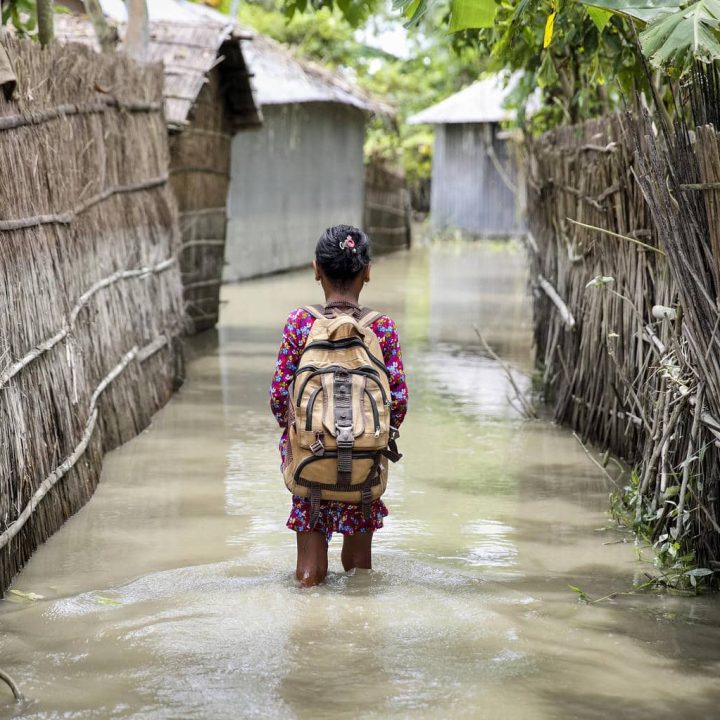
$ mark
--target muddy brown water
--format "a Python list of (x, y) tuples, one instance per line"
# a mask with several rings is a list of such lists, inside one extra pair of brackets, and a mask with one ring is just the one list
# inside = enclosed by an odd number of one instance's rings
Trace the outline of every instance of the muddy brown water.
[(12, 588), (42, 596), (34, 601), (12, 594), (0, 603), (0, 666), (15, 677), (28, 699), (16, 707), (0, 685), (0, 718), (500, 718), (504, 719), (717, 718), (720, 698), (720, 609), (717, 597), (626, 596), (596, 606), (578, 605), (570, 583), (595, 596), (629, 588), (645, 567), (606, 516), (609, 487), (567, 431), (543, 422), (524, 423), (508, 402), (509, 384), (496, 363), (480, 355), (471, 325), (478, 322), (491, 344), (512, 364), (524, 385), (530, 368), (530, 333), (523, 256), (515, 246), (453, 244), (380, 259), (365, 301), (392, 314), (401, 328), (411, 392), (411, 411), (402, 432), (403, 463), (395, 469), (386, 499), (392, 514), (375, 539), (375, 571), (345, 574), (339, 563), (339, 538), (331, 546), (331, 573), (325, 586), (304, 592), (293, 583), (294, 535), (284, 527), (290, 500), (279, 476), (276, 427), (268, 409), (267, 388), (285, 314), (294, 305), (320, 300), (307, 270), (226, 288), (220, 329), (193, 340), (186, 384), (145, 433), (109, 456), (95, 498), (37, 552)]

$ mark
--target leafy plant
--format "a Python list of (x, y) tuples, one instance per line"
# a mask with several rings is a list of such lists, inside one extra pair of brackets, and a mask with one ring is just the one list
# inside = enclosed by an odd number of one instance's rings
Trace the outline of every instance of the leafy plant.
[(668, 68), (674, 74), (681, 74), (690, 68), (693, 60), (712, 62), (720, 57), (720, 0), (699, 0), (693, 3), (686, 3), (678, 10), (662, 15), (645, 29), (641, 36), (642, 50), (656, 66)]
[(2, 11), (1, 18), (3, 26), (11, 24), (20, 37), (26, 37), (36, 32), (37, 24), (36, 3), (32, 0), (2, 0)]

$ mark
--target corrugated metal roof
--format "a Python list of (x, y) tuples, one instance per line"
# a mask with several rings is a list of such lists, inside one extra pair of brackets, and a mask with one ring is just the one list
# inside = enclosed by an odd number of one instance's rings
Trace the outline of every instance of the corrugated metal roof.
[(350, 105), (365, 111), (383, 114), (393, 114), (392, 108), (371, 98), (353, 83), (305, 59), (299, 58), (292, 54), (289, 48), (265, 36), (255, 35), (245, 50), (248, 62), (253, 72), (256, 97), (260, 104), (291, 104), (315, 102), (332, 102)]
[[(236, 125), (252, 125), (261, 122), (261, 116), (255, 100), (245, 59), (246, 50), (241, 41), (252, 37), (252, 33), (236, 26), (229, 18), (209, 8), (182, 0), (147, 0), (150, 23), (149, 62), (163, 62), (165, 69), (164, 95), (166, 120), (171, 129), (181, 129), (188, 121), (188, 116), (206, 80), (207, 73), (220, 62), (229, 61), (231, 66), (226, 69), (231, 81), (225, 84), (236, 97), (230, 98), (230, 107), (236, 110)], [(60, 40), (79, 42), (98, 48), (96, 36), (88, 17), (62, 14), (55, 17), (56, 37)], [(102, 0), (103, 9), (107, 17), (116, 24), (122, 37), (127, 16), (124, 0)]]
[(504, 87), (507, 79), (500, 75), (494, 75), (477, 82), (437, 104), (430, 107), (410, 117), (408, 123), (413, 124), (479, 123), (493, 123), (512, 119), (512, 112), (503, 107), (505, 101), (512, 90), (513, 82), (512, 77), (508, 86)]

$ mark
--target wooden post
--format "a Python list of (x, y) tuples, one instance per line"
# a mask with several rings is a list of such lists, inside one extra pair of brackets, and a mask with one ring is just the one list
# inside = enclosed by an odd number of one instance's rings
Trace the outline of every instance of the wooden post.
[(128, 20), (125, 41), (125, 49), (128, 55), (139, 62), (145, 62), (147, 58), (147, 54), (149, 42), (149, 20), (146, 0), (126, 0), (126, 4), (128, 13)]

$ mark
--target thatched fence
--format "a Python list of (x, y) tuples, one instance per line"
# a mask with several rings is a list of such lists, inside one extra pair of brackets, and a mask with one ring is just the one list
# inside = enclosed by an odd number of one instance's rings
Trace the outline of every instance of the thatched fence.
[(0, 92), (0, 287), (2, 291), (0, 322), (0, 594), (34, 549), (90, 498), (98, 481), (103, 453), (132, 437), (148, 424), (153, 413), (169, 399), (179, 377), (179, 354), (175, 339), (181, 329), (183, 298), (176, 256), (179, 243), (176, 208), (169, 186), (167, 134), (162, 112), (162, 69), (158, 66), (140, 68), (120, 57), (100, 56), (79, 45), (41, 47), (6, 37), (2, 41), (17, 76), (17, 94), (8, 100)]
[(411, 224), (410, 201), (404, 175), (387, 167), (382, 161), (372, 160), (365, 165), (364, 228), (372, 239), (374, 251), (380, 254), (410, 247), (411, 241)]
[[(636, 526), (670, 563), (684, 552), (693, 551), (695, 563), (715, 569), (720, 560), (720, 339), (718, 301), (720, 277), (720, 136), (715, 126), (704, 124), (691, 134), (680, 123), (676, 132), (658, 133), (647, 117), (616, 116), (550, 132), (532, 144), (528, 199), (529, 240), (535, 311), (535, 341), (546, 395), (553, 405), (555, 419), (576, 429), (581, 437), (624, 458), (636, 468), (629, 488), (619, 493)], [(707, 123), (707, 109), (718, 105), (700, 91), (694, 97), (695, 118)]]
[(182, 132), (171, 136), (171, 180), (180, 210), (180, 224), (183, 242), (179, 259), (182, 274), (186, 307), (195, 332), (213, 327), (217, 322), (219, 314), (219, 298), (223, 272), (226, 236), (226, 206), (230, 176), (230, 153), (232, 129), (221, 89), (219, 68), (215, 68), (210, 74), (194, 105), (193, 120)]

